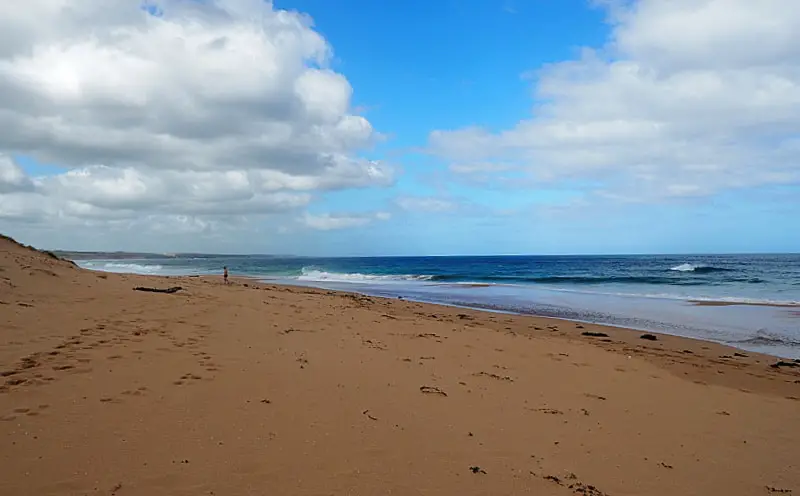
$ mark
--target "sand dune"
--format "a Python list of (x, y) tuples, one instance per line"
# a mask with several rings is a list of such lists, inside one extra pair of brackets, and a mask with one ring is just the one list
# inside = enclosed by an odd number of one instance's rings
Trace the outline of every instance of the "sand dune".
[[(93, 273), (0, 238), (0, 495), (251, 495), (274, 494), (311, 495), (479, 495), (530, 494), (635, 495), (800, 494), (800, 366), (708, 343), (667, 336), (643, 339), (640, 332), (547, 319), (501, 315), (311, 289), (268, 286), (240, 280), (226, 287), (217, 279), (139, 276)], [(182, 287), (172, 295), (132, 290), (137, 287)]]

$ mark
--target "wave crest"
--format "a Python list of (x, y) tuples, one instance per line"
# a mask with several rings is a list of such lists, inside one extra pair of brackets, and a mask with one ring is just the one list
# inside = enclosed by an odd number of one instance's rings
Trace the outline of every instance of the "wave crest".
[(762, 329), (757, 331), (754, 336), (747, 339), (734, 341), (729, 341), (730, 344), (772, 346), (780, 345), (794, 347), (800, 347), (800, 340), (784, 335), (773, 332), (770, 332)]
[(660, 276), (541, 276), (537, 277), (521, 276), (509, 276), (471, 277), (467, 275), (442, 275), (433, 277), (429, 280), (437, 282), (461, 282), (465, 281), (481, 283), (495, 283), (506, 284), (523, 283), (585, 285), (614, 284), (676, 285), (681, 286), (701, 286), (708, 283), (697, 280), (683, 280), (672, 277)]
[(346, 273), (330, 272), (312, 268), (303, 267), (301, 270), (301, 275), (296, 278), (299, 280), (313, 282), (361, 282), (365, 283), (372, 282), (413, 281), (426, 281), (431, 280), (434, 276), (426, 275), (396, 274), (378, 275), (380, 274)]
[(709, 266), (700, 265), (696, 265), (688, 263), (686, 263), (673, 267), (669, 269), (670, 271), (683, 272), (703, 273), (720, 272), (726, 272), (731, 270), (731, 269)]
[(81, 264), (86, 269), (108, 272), (143, 274), (156, 274), (162, 271), (163, 267), (160, 265), (147, 265), (132, 263), (106, 262), (86, 262)]

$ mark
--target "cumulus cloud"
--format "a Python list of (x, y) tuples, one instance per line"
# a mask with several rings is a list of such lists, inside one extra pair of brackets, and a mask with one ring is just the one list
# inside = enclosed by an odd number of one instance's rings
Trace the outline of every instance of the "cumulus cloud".
[(430, 133), (429, 149), (452, 162), (451, 171), (466, 177), (481, 176), (494, 179), (523, 175), (536, 184), (581, 181), (583, 187), (605, 197), (631, 201), (710, 195), (721, 190), (768, 184), (800, 183), (800, 36), (800, 16), (787, 14), (796, 7), (794, 0), (641, 0), (630, 2), (604, 0), (612, 27), (611, 40), (600, 50), (585, 49), (578, 60), (549, 65), (535, 74), (535, 104), (532, 117), (505, 131), (495, 133), (476, 127)]
[(0, 155), (0, 194), (18, 192), (24, 192), (33, 190), (33, 184), (19, 165), (14, 162), (10, 157)]
[(387, 212), (374, 212), (376, 213), (352, 215), (334, 215), (330, 214), (312, 215), (307, 213), (302, 220), (308, 228), (325, 231), (361, 227), (368, 225), (376, 221), (385, 221), (390, 219), (391, 215)]
[[(109, 2), (102, 0), (30, 0), (22, 6), (0, 10), (0, 219), (34, 222), (61, 222), (174, 219), (195, 220), (207, 227), (213, 223), (208, 216), (293, 212), (309, 204), (315, 191), (390, 185), (394, 179), (393, 167), (357, 157), (379, 137), (367, 120), (351, 111), (352, 89), (346, 78), (327, 67), (332, 48), (314, 29), (310, 19), (302, 14), (274, 9), (271, 3), (260, 0), (217, 0), (211, 3), (164, 0)], [(45, 177), (28, 177), (13, 159), (16, 155), (63, 167), (63, 173)]]

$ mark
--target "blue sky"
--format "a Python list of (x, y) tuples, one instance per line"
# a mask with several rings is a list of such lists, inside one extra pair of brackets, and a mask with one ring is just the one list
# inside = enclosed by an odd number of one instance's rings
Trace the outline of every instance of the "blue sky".
[[(25, 87), (29, 99), (5, 107), (19, 110), (15, 126), (30, 132), (0, 139), (0, 158), (9, 156), (0, 180), (0, 230), (49, 248), (353, 255), (799, 252), (800, 230), (792, 228), (800, 211), (800, 126), (797, 73), (800, 63), (791, 23), (771, 7), (736, 0), (719, 12), (713, 0), (702, 0), (693, 7), (663, 0), (609, 1), (563, 0), (458, 0), (386, 2), (363, 0), (275, 0), (274, 5), (222, 0), (227, 17), (208, 18), (208, 36), (217, 32), (227, 55), (217, 63), (212, 52), (185, 52), (192, 65), (173, 69), (179, 48), (159, 28), (185, 29), (186, 39), (209, 39), (190, 29), (188, 4), (151, 1), (166, 13), (140, 30), (167, 55), (130, 51), (131, 44), (82, 53), (85, 60), (117, 49), (117, 59), (134, 61), (100, 73), (82, 70), (81, 57), (47, 63), (32, 59), (21, 74), (40, 76), (45, 85)], [(252, 143), (239, 136), (278, 120), (285, 128), (333, 133), (346, 116), (362, 116), (371, 127), (371, 135), (354, 134), (308, 155), (280, 154), (262, 148), (240, 159), (237, 152)], [(296, 62), (320, 56), (326, 48), (333, 53), (321, 64), (327, 71), (300, 97), (308, 115), (271, 114), (286, 93), (269, 81), (271, 66), (296, 88), (303, 76)], [(266, 19), (259, 41), (234, 42), (257, 14)], [(31, 27), (29, 46), (55, 46), (64, 40), (43, 38)], [(749, 17), (774, 20), (771, 32), (741, 21)], [(98, 29), (119, 27), (120, 17), (97, 18)], [(137, 64), (154, 70), (112, 79)], [(331, 149), (340, 155), (341, 169), (326, 166)], [(53, 111), (23, 103), (49, 97)], [(313, 18), (313, 26), (295, 22), (300, 12)], [(67, 17), (50, 20), (68, 33)], [(259, 57), (259, 66), (229, 61)], [(143, 19), (126, 11), (132, 26)], [(674, 37), (675, 26), (685, 27), (683, 37)], [(364, 160), (381, 164), (375, 174)], [(70, 123), (54, 131), (53, 122)], [(239, 131), (219, 130), (233, 124)]]
[[(470, 187), (445, 179), (435, 186), (437, 173), (445, 175), (443, 162), (413, 150), (424, 147), (429, 130), (455, 128), (475, 125), (494, 130), (503, 130), (530, 116), (533, 104), (531, 83), (539, 67), (577, 57), (582, 47), (601, 47), (610, 34), (605, 11), (582, 0), (501, 2), (488, 0), (465, 1), (349, 2), (346, 9), (325, 0), (291, 0), (276, 2), (276, 6), (311, 13), (317, 27), (333, 45), (336, 55), (334, 66), (347, 75), (355, 89), (355, 103), (368, 108), (367, 114), (377, 129), (391, 136), (385, 145), (377, 148), (375, 157), (398, 161), (406, 172), (393, 191), (333, 193), (317, 208), (351, 210), (397, 194), (436, 194), (437, 189), (499, 209), (567, 202), (575, 193), (570, 190), (537, 189), (511, 193)], [(527, 219), (495, 217), (436, 222), (417, 216), (398, 225), (373, 227), (374, 238), (362, 253), (625, 253), (796, 251), (800, 245), (800, 233), (763, 223), (765, 217), (790, 226), (799, 212), (795, 205), (782, 212), (769, 210), (770, 188), (743, 193), (734, 192), (697, 202), (657, 205), (609, 213), (609, 218), (597, 218), (584, 211), (576, 218), (532, 223)], [(338, 244), (343, 252), (353, 236), (348, 233), (325, 234), (314, 241)], [(788, 194), (799, 193), (796, 188), (787, 188)]]

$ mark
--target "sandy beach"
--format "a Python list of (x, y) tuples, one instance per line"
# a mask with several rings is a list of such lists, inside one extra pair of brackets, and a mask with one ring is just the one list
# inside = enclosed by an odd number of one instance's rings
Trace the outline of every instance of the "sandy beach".
[[(134, 276), (91, 272), (5, 240), (0, 241), (0, 495), (378, 495), (501, 495), (505, 494), (600, 495), (709, 495), (800, 494), (800, 364), (704, 342), (641, 332), (548, 319), (488, 313), (320, 290), (265, 285), (239, 279), (226, 286), (220, 278)], [(183, 288), (172, 294), (133, 291), (133, 287)]]

